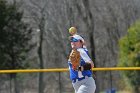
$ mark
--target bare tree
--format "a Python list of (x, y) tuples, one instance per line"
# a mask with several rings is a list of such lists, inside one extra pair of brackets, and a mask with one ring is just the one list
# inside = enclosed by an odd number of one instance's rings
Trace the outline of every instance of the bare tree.
[[(38, 50), (37, 48), (39, 59), (39, 67), (40, 69), (44, 69), (44, 65), (43, 54), (43, 44), (45, 31), (46, 19), (46, 1), (44, 4), (44, 0), (39, 0), (41, 1), (35, 0), (37, 1), (33, 0), (29, 0), (31, 5), (27, 7), (30, 14), (29, 15), (32, 20), (33, 18), (33, 22), (35, 22), (34, 25), (35, 26), (37, 27), (34, 27), (38, 29), (35, 29), (39, 31), (37, 32), (40, 32), (39, 35)], [(43, 82), (44, 73), (40, 72), (39, 75), (39, 84), (38, 93), (44, 93), (44, 80)]]

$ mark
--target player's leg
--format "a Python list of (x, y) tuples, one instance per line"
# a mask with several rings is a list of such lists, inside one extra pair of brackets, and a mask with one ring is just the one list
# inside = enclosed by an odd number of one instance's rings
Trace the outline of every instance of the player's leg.
[(80, 84), (76, 82), (71, 84), (73, 85), (73, 87), (75, 91), (75, 93), (77, 93), (78, 90), (80, 86)]
[(78, 93), (95, 93), (96, 86), (95, 83), (94, 79), (91, 77), (87, 78), (89, 79), (85, 79), (85, 81), (79, 88), (77, 92)]

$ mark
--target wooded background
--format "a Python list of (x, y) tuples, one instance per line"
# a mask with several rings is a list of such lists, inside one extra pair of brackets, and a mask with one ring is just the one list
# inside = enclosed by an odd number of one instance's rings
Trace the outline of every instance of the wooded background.
[[(78, 33), (83, 36), (86, 42), (90, 55), (94, 61), (95, 67), (116, 67), (118, 63), (118, 56), (119, 51), (118, 40), (122, 37), (127, 34), (128, 29), (134, 22), (140, 18), (140, 0), (5, 0), (11, 3), (16, 2), (19, 7), (19, 10), (23, 11), (23, 16), (22, 20), (25, 22), (30, 24), (33, 29), (33, 37), (30, 42), (36, 44), (29, 53), (27, 62), (30, 64), (30, 68), (42, 68), (40, 69), (47, 68), (64, 68), (68, 67), (67, 62), (67, 57), (71, 49), (70, 46), (68, 29), (72, 26), (78, 27)], [(19, 89), (19, 93), (39, 93), (38, 88), (40, 89), (40, 93), (74, 93), (71, 82), (69, 78), (69, 72), (65, 72), (59, 73), (53, 72), (55, 73), (42, 73), (18, 74), (18, 86), (15, 86)], [(105, 91), (111, 87), (115, 88), (117, 90), (121, 90), (125, 89), (124, 83), (121, 78), (119, 71), (98, 71), (93, 73), (97, 74), (96, 75), (96, 79), (97, 88), (96, 92), (98, 93), (102, 91)], [(6, 76), (1, 75), (0, 81), (1, 79), (0, 89), (0, 93), (14, 93), (16, 92), (9, 92), (10, 82)], [(13, 85), (11, 88), (14, 91)], [(40, 79), (43, 82), (39, 82)]]

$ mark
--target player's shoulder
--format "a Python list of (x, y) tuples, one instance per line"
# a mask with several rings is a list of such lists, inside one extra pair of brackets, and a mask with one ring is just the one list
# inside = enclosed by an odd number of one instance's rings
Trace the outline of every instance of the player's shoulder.
[(77, 51), (79, 51), (81, 53), (86, 53), (87, 49), (83, 48), (78, 48)]

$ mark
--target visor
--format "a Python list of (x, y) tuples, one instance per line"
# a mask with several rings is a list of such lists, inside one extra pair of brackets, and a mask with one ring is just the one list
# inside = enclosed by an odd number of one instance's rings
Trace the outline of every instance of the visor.
[(78, 42), (80, 40), (73, 37), (71, 37), (70, 41), (73, 42)]

